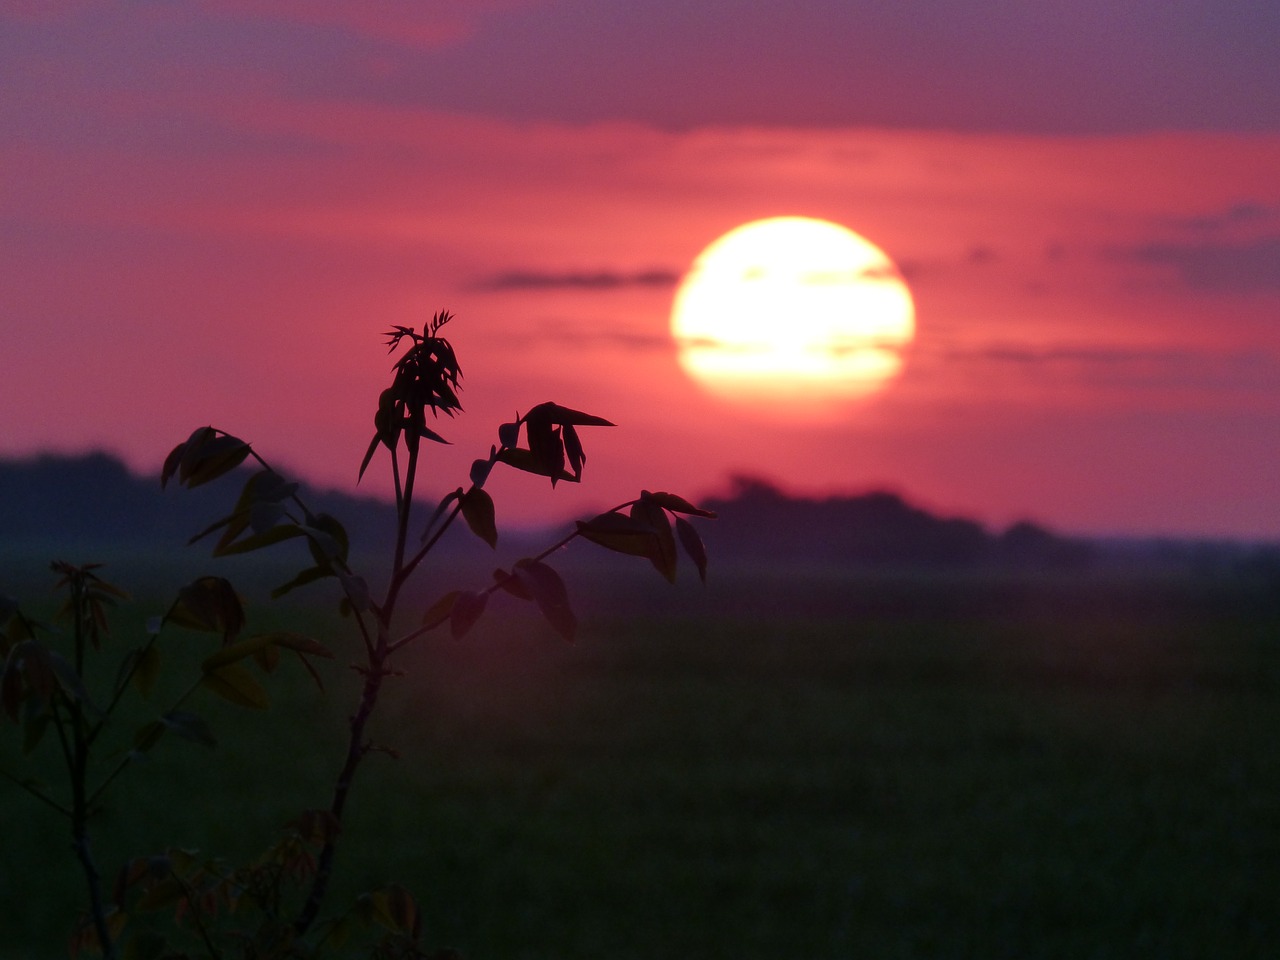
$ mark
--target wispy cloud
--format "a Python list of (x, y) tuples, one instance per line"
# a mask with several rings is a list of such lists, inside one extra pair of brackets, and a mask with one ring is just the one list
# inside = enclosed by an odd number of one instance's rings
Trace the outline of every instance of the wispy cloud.
[(576, 350), (609, 350), (636, 353), (669, 352), (674, 350), (676, 345), (667, 333), (631, 329), (604, 321), (595, 322), (561, 319), (549, 319), (526, 323), (517, 331), (505, 332), (502, 339), (504, 346), (519, 348), (553, 345), (560, 348)]
[(473, 289), (493, 291), (570, 289), (591, 290), (611, 290), (636, 287), (666, 289), (679, 282), (681, 273), (667, 269), (652, 269), (633, 272), (599, 271), (569, 271), (555, 272), (528, 270), (510, 270), (479, 279), (471, 285)]
[(1187, 286), (1199, 290), (1223, 293), (1245, 293), (1280, 290), (1280, 235), (1275, 234), (1244, 242), (1183, 244), (1164, 242), (1153, 242), (1134, 249), (1128, 255), (1132, 260), (1172, 268)]
[(1228, 229), (1272, 223), (1280, 219), (1280, 209), (1252, 200), (1242, 200), (1219, 211), (1174, 219), (1174, 226), (1200, 233), (1215, 233)]
[(1051, 379), (1065, 376), (1092, 383), (1128, 387), (1190, 387), (1204, 389), (1268, 389), (1280, 376), (1280, 357), (1263, 349), (1210, 351), (1188, 347), (1149, 348), (1076, 344), (1033, 345), (1013, 343), (989, 343), (969, 346), (941, 344), (931, 351), (926, 344), (919, 350), (943, 360), (974, 364), (992, 364)]

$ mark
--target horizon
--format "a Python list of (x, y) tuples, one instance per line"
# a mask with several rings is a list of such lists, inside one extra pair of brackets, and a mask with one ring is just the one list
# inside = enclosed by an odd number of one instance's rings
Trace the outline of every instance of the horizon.
[[(1127, 535), (1104, 531), (1072, 531), (1054, 527), (1033, 516), (1020, 517), (1005, 524), (993, 524), (978, 516), (937, 510), (896, 488), (874, 487), (817, 495), (788, 490), (763, 477), (741, 474), (729, 477), (721, 488), (693, 498), (697, 505), (722, 508), (735, 505), (751, 505), (761, 494), (781, 507), (834, 507), (887, 498), (909, 511), (940, 523), (958, 522), (975, 526), (994, 541), (1025, 526), (1047, 533), (1059, 543), (1087, 543), (1098, 547), (1115, 548), (1168, 545), (1203, 546), (1269, 551), (1280, 549), (1280, 538), (1217, 537), (1196, 535)], [(9, 471), (50, 466), (86, 466), (100, 460), (123, 471), (131, 484), (160, 496), (159, 470), (135, 470), (125, 459), (108, 450), (97, 449), (73, 453), (46, 450), (18, 457), (0, 455), (0, 481), (11, 476)], [(504, 521), (498, 506), (501, 529), (518, 538), (542, 535), (609, 508), (600, 502), (581, 512), (532, 521)], [(394, 499), (365, 491), (315, 485), (301, 477), (311, 496), (348, 498), (352, 507), (368, 504), (393, 512)], [(202, 491), (203, 500), (226, 500), (222, 507), (213, 508), (219, 514), (230, 503), (250, 466), (242, 465), (231, 480), (215, 483)], [(422, 500), (414, 514), (420, 518), (432, 505)], [(743, 530), (725, 531), (731, 540), (742, 541)], [(358, 522), (357, 516), (337, 516), (342, 522)], [(66, 530), (49, 534), (55, 541), (63, 536)], [(301, 479), (286, 469), (283, 475), (288, 479)], [(177, 494), (173, 506), (179, 507), (183, 495)], [(714, 538), (717, 527), (703, 533)]]
[[(549, 399), (619, 424), (582, 430), (588, 460), (581, 486), (495, 471), (489, 486), (504, 522), (527, 527), (605, 508), (650, 488), (700, 498), (728, 491), (733, 475), (759, 476), (798, 498), (887, 490), (936, 515), (970, 517), (994, 530), (1027, 519), (1066, 535), (1280, 541), (1274, 473), (1280, 433), (1280, 87), (1273, 74), (1280, 15), (1231, 1), (1177, 12), (1148, 0), (1120, 9), (1003, 10), (998, 18), (976, 3), (885, 9), (826, 1), (800, 8), (772, 2), (739, 11), (737, 21), (665, 0), (645, 8), (570, 0), (432, 5), (275, 5), (246, 0), (152, 7), (105, 0), (50, 9), (24, 2), (0, 10), (1, 130), (0, 225), (7, 363), (0, 384), (0, 458), (105, 450), (145, 475), (196, 427), (208, 423), (250, 441), (265, 458), (318, 488), (386, 497), (384, 450), (357, 487), (356, 473), (391, 366), (381, 335), (395, 323), (419, 328), (444, 308), (464, 374), (461, 417), (432, 424), (455, 445), (432, 448), (434, 488), (453, 489), (511, 416)], [(899, 373), (872, 392), (825, 409), (731, 402), (689, 378), (669, 329), (673, 298), (699, 252), (737, 226), (777, 215), (822, 218), (857, 231), (896, 263), (914, 301), (916, 328)]]

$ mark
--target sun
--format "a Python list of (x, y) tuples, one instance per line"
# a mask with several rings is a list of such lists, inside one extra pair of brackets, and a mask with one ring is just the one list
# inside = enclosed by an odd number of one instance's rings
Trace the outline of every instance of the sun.
[(904, 350), (914, 336), (915, 315), (912, 297), (896, 266), (881, 249), (847, 228), (827, 221), (802, 217), (779, 217), (749, 222), (721, 236), (699, 254), (677, 289), (671, 316), (671, 330), (682, 368), (702, 387), (723, 399), (785, 414), (830, 412), (881, 389), (902, 371)]

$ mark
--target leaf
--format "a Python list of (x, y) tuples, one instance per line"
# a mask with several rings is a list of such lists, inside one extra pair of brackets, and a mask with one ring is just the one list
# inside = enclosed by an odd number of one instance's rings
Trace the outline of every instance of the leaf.
[(478, 459), (474, 460), (470, 469), (469, 476), (470, 482), (477, 488), (483, 486), (490, 472), (495, 461), (492, 459)]
[(232, 663), (206, 673), (202, 681), (212, 692), (234, 704), (251, 709), (266, 709), (269, 705), (269, 699), (265, 691), (249, 671), (239, 663)]
[(203, 576), (181, 588), (177, 599), (166, 615), (165, 620), (191, 629), (209, 632), (221, 632), (226, 638), (234, 638), (244, 626), (245, 616), (241, 602), (230, 582), (224, 578), (212, 576)]
[(546, 619), (566, 640), (573, 641), (576, 633), (577, 619), (570, 606), (566, 588), (558, 573), (548, 565), (538, 560), (522, 559), (515, 564), (514, 571), (521, 581), (528, 589)]
[(491, 496), (480, 487), (474, 487), (462, 497), (461, 504), (462, 515), (471, 531), (484, 541), (492, 548), (496, 548), (498, 533), (496, 526), (496, 515), (495, 506)]
[(149, 697), (158, 679), (160, 663), (160, 652), (157, 645), (153, 643), (140, 651), (132, 676), (131, 681), (144, 699)]
[(11, 654), (5, 664), (2, 678), (0, 678), (0, 700), (4, 711), (14, 723), (18, 722), (19, 710), (22, 700), (22, 673), (20, 660)]
[(447, 445), (451, 445), (450, 441), (427, 427), (422, 423), (417, 423), (414, 428), (419, 435), (435, 442)]
[(164, 727), (183, 738), (211, 748), (215, 747), (217, 743), (206, 721), (197, 715), (192, 713), (181, 711), (172, 711), (163, 715), (160, 720)]
[(363, 475), (370, 463), (374, 454), (378, 447), (381, 439), (379, 435), (375, 435), (371, 441), (363, 458), (362, 459), (358, 473), (358, 483), (362, 479)]
[(649, 557), (654, 566), (669, 582), (674, 583), (677, 575), (677, 555), (674, 537), (665, 511), (652, 500), (642, 498), (632, 505), (630, 513), (633, 519), (650, 527), (655, 532), (655, 548)]
[(530, 450), (522, 448), (504, 448), (496, 452), (496, 460), (519, 470), (537, 475), (551, 477), (553, 481), (562, 480), (578, 482), (577, 478), (563, 469), (563, 458), (557, 459), (552, 455), (541, 458)]
[(332, 659), (335, 655), (320, 643), (300, 633), (281, 630), (253, 636), (224, 646), (202, 662), (202, 671), (208, 674), (253, 656), (267, 647), (278, 646), (309, 654)]
[(543, 415), (552, 423), (564, 425), (591, 426), (615, 426), (615, 424), (603, 418), (578, 411), (548, 401), (535, 407), (526, 416), (526, 420), (536, 415)]
[(403, 886), (392, 884), (383, 891), (386, 917), (391, 920), (391, 929), (415, 938), (420, 934), (420, 914), (413, 897)]
[(304, 841), (317, 844), (332, 842), (340, 835), (342, 827), (341, 820), (328, 810), (312, 809), (303, 812), (287, 824)]
[(706, 550), (700, 535), (692, 523), (682, 517), (676, 517), (675, 522), (676, 531), (681, 544), (685, 552), (696, 566), (701, 580), (705, 583), (708, 560)]
[(153, 720), (146, 723), (136, 731), (133, 740), (133, 751), (139, 754), (146, 754), (157, 744), (167, 729), (160, 721)]
[(581, 442), (572, 424), (566, 424), (562, 429), (562, 437), (564, 444), (565, 452), (569, 462), (571, 471), (575, 478), (580, 478), (586, 458)]
[(330, 568), (318, 566), (304, 569), (288, 582), (271, 590), (271, 598), (276, 599), (301, 586), (320, 580), (333, 574)]
[(454, 639), (460, 639), (472, 628), (484, 611), (487, 601), (487, 594), (483, 594), (472, 591), (458, 591), (450, 608), (450, 625), (451, 633)]
[(517, 421), (501, 424), (498, 429), (499, 442), (504, 447), (513, 448), (518, 446), (520, 423), (518, 416)]
[(327, 513), (321, 513), (307, 518), (307, 522), (299, 526), (308, 537), (311, 554), (319, 566), (335, 559), (345, 561), (349, 553), (349, 539), (345, 528), (337, 518)]
[(421, 541), (424, 542), (431, 536), (436, 524), (445, 513), (453, 502), (463, 499), (464, 491), (460, 486), (444, 496), (436, 506), (423, 531)]
[(597, 516), (587, 521), (576, 521), (579, 535), (601, 546), (620, 553), (651, 558), (658, 548), (656, 543), (657, 535), (652, 527), (629, 516), (611, 511)]
[[(288, 523), (274, 526), (235, 541), (220, 542), (213, 551), (213, 556), (218, 557), (241, 554), (264, 548), (290, 539), (308, 535), (304, 529), (296, 524)], [(242, 530), (249, 525), (246, 523)]]
[(715, 512), (702, 509), (697, 507), (682, 497), (671, 493), (642, 491), (642, 499), (652, 501), (661, 507), (674, 513), (685, 514), (714, 519), (716, 516)]
[(498, 586), (508, 593), (522, 600), (533, 601), (533, 595), (523, 583), (518, 576), (499, 568), (493, 572), (493, 579)]
[[(250, 445), (235, 437), (222, 435), (204, 441), (194, 448), (188, 448), (179, 472), (180, 481), (190, 489), (212, 481), (233, 470), (245, 460), (251, 451)], [(192, 457), (193, 450), (199, 456)]]
[(22, 751), (24, 755), (30, 755), (39, 743), (48, 727), (52, 717), (51, 713), (42, 702), (34, 698), (29, 698), (24, 705), (22, 726), (23, 730), (23, 740)]
[(453, 606), (461, 591), (455, 590), (444, 595), (431, 605), (423, 615), (422, 622), (424, 629), (430, 630), (450, 619)]
[(102, 711), (92, 701), (80, 675), (69, 661), (56, 651), (49, 651), (48, 662), (64, 694), (69, 700), (80, 704), (95, 716), (102, 716)]

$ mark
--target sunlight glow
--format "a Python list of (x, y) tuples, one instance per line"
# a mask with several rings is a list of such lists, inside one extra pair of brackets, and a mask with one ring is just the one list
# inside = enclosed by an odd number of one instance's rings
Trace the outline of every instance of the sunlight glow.
[(730, 231), (702, 251), (679, 286), (672, 309), (671, 328), (683, 369), (704, 388), (731, 401), (777, 408), (828, 408), (876, 391), (903, 370), (901, 352), (914, 336), (914, 309), (911, 296), (895, 265), (878, 247), (844, 227), (826, 221), (799, 217), (781, 217), (752, 222)]

